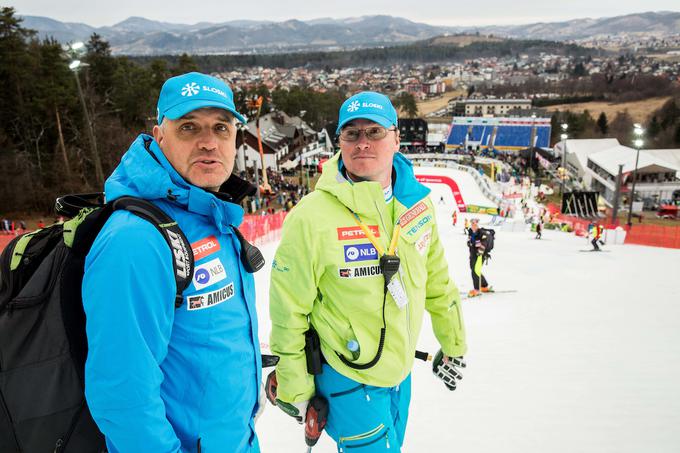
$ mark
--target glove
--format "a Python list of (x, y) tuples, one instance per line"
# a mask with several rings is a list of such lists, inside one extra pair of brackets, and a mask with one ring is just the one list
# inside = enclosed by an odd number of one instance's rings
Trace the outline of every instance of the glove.
[(451, 357), (444, 355), (441, 349), (436, 353), (433, 362), (433, 374), (444, 382), (445, 386), (453, 392), (456, 388), (456, 381), (462, 379), (462, 374), (459, 369), (466, 367), (463, 357)]
[(277, 398), (277, 390), (278, 384), (275, 369), (267, 377), (265, 386), (267, 398), (273, 405), (278, 407), (288, 415), (296, 419), (299, 424), (304, 424), (306, 420), (309, 404), (309, 400), (293, 403), (283, 401)]

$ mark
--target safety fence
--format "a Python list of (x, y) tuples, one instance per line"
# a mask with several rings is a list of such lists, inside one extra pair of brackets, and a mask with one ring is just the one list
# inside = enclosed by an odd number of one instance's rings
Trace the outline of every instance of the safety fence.
[(11, 240), (16, 236), (12, 235), (0, 235), (0, 252), (4, 249)]
[(282, 225), (287, 212), (278, 212), (278, 213), (267, 215), (245, 215), (244, 220), (239, 229), (247, 240), (254, 244), (261, 245), (269, 242), (276, 241), (280, 239)]
[(593, 223), (591, 220), (581, 219), (579, 217), (561, 214), (556, 216), (555, 215), (553, 222), (564, 224), (572, 228), (574, 233), (578, 236), (588, 236), (588, 229), (589, 225)]
[(680, 248), (680, 226), (643, 225), (635, 224), (631, 228), (625, 227), (627, 230), (625, 244), (633, 244), (672, 248)]
[[(284, 219), (287, 213), (285, 211), (268, 215), (245, 215), (244, 220), (239, 229), (248, 241), (257, 245), (260, 245), (280, 239), (281, 230)], [(17, 236), (13, 235), (0, 235), (0, 252), (2, 252), (9, 242)]]

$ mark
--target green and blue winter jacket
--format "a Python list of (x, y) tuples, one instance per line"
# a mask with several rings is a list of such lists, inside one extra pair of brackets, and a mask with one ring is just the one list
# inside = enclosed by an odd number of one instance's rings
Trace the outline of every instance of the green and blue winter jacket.
[[(304, 334), (312, 324), (319, 334), (323, 355), (330, 366), (346, 377), (368, 385), (390, 387), (399, 384), (410, 372), (424, 311), (430, 312), (434, 332), (445, 354), (459, 357), (466, 352), (465, 334), (457, 289), (450, 277), (436, 225), (435, 216), (428, 189), (416, 180), (410, 162), (397, 152), (393, 165), (393, 201), (386, 203), (381, 185), (376, 182), (351, 183), (343, 176), (340, 152), (323, 165), (323, 173), (313, 193), (305, 196), (286, 218), (272, 270), (270, 292), (271, 350), (281, 358), (277, 368), (278, 396), (282, 401), (295, 402), (307, 400), (315, 393), (313, 376), (307, 374), (304, 350)], [(337, 354), (357, 364), (366, 364), (376, 355), (382, 324), (383, 278), (380, 273), (378, 253), (357, 224), (353, 212), (374, 233), (383, 249), (387, 250), (397, 222), (401, 228), (396, 249), (401, 261), (398, 277), (408, 297), (408, 304), (400, 309), (388, 292), (385, 309), (386, 335), (382, 356), (375, 366), (365, 370), (356, 370), (344, 364)], [(353, 340), (359, 344), (359, 355), (355, 358), (347, 346)]]

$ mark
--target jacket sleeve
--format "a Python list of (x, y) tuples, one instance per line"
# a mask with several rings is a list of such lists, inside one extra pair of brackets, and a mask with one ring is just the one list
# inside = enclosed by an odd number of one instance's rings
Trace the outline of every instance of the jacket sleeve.
[(304, 334), (309, 328), (308, 317), (312, 310), (317, 294), (317, 287), (321, 271), (317, 267), (313, 243), (315, 239), (308, 224), (302, 216), (300, 203), (287, 217), (283, 226), (281, 241), (276, 253), (271, 272), (270, 295), (270, 314), (272, 325), (270, 344), (272, 352), (281, 358), (276, 369), (278, 385), (277, 396), (284, 402), (298, 402), (308, 400), (315, 394), (314, 378), (307, 373), (304, 345)]
[(449, 356), (456, 357), (464, 355), (467, 349), (465, 337), (465, 330), (462, 315), (459, 291), (449, 274), (448, 267), (436, 224), (432, 228), (432, 238), (427, 260), (428, 279), (427, 279), (425, 308), (430, 313), (434, 333), (441, 346), (443, 352)]
[(107, 439), (109, 451), (129, 452), (148, 451), (163, 453), (179, 452), (180, 442), (166, 416), (165, 406), (160, 393), (163, 375), (159, 365), (166, 357), (173, 323), (175, 286), (170, 248), (153, 225), (127, 212), (115, 212), (95, 241), (86, 259), (82, 291), (89, 351), (85, 368), (85, 395), (94, 420)]

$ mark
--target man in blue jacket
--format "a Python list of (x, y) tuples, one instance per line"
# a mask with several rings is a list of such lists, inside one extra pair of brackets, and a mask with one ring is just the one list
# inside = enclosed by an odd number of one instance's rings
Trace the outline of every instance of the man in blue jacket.
[(158, 124), (153, 129), (153, 136), (142, 134), (132, 144), (105, 185), (107, 202), (127, 195), (148, 199), (176, 220), (194, 249), (195, 269), (192, 284), (183, 292), (183, 304), (176, 310), (174, 304), (176, 288), (169, 246), (152, 224), (126, 211), (115, 211), (97, 237), (86, 260), (82, 294), (87, 321), (88, 355), (85, 370), (85, 396), (94, 419), (105, 436), (109, 452), (198, 452), (260, 452), (253, 421), (259, 407), (261, 360), (258, 339), (254, 281), (239, 259), (241, 247), (234, 230), (242, 221), (244, 212), (238, 204), (245, 194), (251, 194), (255, 187), (231, 174), (235, 157), (236, 121), (246, 122), (234, 107), (232, 90), (221, 80), (199, 73), (189, 73), (166, 80), (158, 100)]

